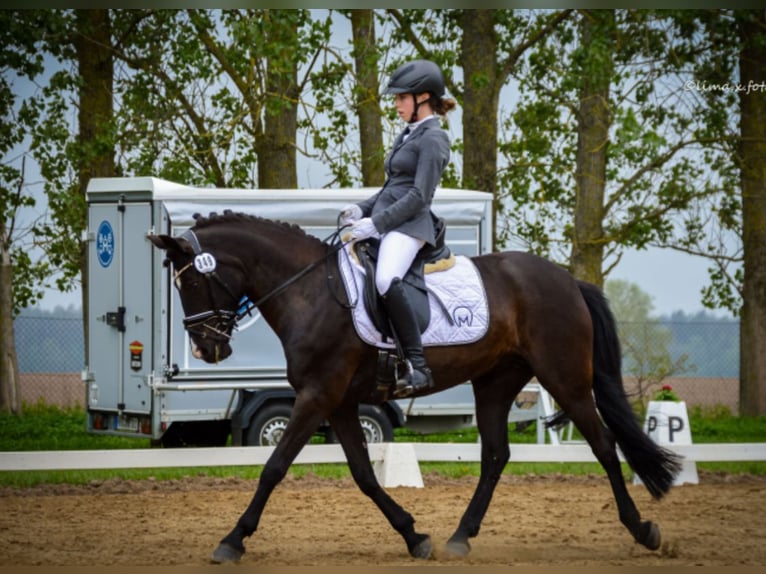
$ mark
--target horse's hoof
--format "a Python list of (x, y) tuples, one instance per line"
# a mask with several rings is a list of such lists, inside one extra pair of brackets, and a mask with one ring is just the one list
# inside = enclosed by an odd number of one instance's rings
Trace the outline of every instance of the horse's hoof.
[(658, 550), (661, 545), (661, 533), (658, 525), (650, 521), (646, 521), (641, 524), (640, 531), (640, 537), (637, 541), (650, 550)]
[(225, 543), (221, 543), (212, 554), (211, 561), (218, 564), (235, 562), (239, 562), (244, 553), (245, 552), (236, 549), (230, 545)]
[(446, 552), (450, 555), (456, 557), (463, 557), (468, 555), (471, 551), (471, 547), (467, 540), (451, 539), (447, 542), (445, 548)]
[(412, 557), (420, 559), (426, 559), (430, 558), (432, 551), (432, 544), (430, 536), (426, 535), (418, 535), (421, 539), (415, 544), (408, 549)]

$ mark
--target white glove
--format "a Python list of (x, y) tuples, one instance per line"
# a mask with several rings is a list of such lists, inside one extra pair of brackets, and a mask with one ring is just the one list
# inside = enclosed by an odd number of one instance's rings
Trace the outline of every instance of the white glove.
[(363, 218), (353, 223), (350, 232), (351, 236), (354, 241), (360, 241), (378, 235), (378, 231), (373, 223), (371, 218)]
[(361, 219), (363, 215), (362, 210), (360, 206), (356, 204), (349, 204), (343, 208), (340, 214), (341, 216), (341, 225), (347, 225)]

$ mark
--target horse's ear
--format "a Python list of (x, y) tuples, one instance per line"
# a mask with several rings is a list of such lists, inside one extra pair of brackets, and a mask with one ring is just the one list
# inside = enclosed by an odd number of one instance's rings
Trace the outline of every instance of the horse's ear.
[(190, 247), (188, 242), (181, 238), (176, 238), (168, 235), (160, 234), (161, 235), (148, 234), (147, 237), (156, 247), (168, 251), (169, 253), (174, 252), (182, 253), (186, 251), (190, 251)]
[(180, 251), (181, 249), (176, 239), (168, 235), (158, 235), (150, 234), (146, 237), (157, 247), (161, 249), (169, 251), (178, 250)]

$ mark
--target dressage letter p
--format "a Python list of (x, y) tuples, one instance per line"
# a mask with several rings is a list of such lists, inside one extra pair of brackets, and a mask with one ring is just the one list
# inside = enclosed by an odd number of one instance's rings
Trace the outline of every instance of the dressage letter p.
[(669, 442), (674, 442), (673, 435), (677, 432), (683, 430), (684, 426), (683, 418), (676, 416), (670, 416), (668, 420), (669, 428)]

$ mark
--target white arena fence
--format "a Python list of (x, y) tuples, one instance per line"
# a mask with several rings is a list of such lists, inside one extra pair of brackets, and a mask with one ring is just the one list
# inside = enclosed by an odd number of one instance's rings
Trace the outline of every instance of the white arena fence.
[[(138, 449), (5, 452), (0, 453), (0, 471), (71, 470), (136, 468), (153, 468), (264, 465), (275, 447), (227, 447), (223, 448)], [(385, 463), (414, 457), (415, 462), (480, 462), (481, 448), (480, 443), (374, 443), (367, 448), (373, 463)], [(690, 461), (698, 462), (759, 461), (766, 461), (766, 443), (705, 443), (667, 447)], [(511, 462), (597, 462), (589, 446), (584, 444), (547, 445), (537, 444), (511, 444)], [(336, 444), (305, 445), (294, 464), (346, 463), (346, 459), (340, 445)]]

